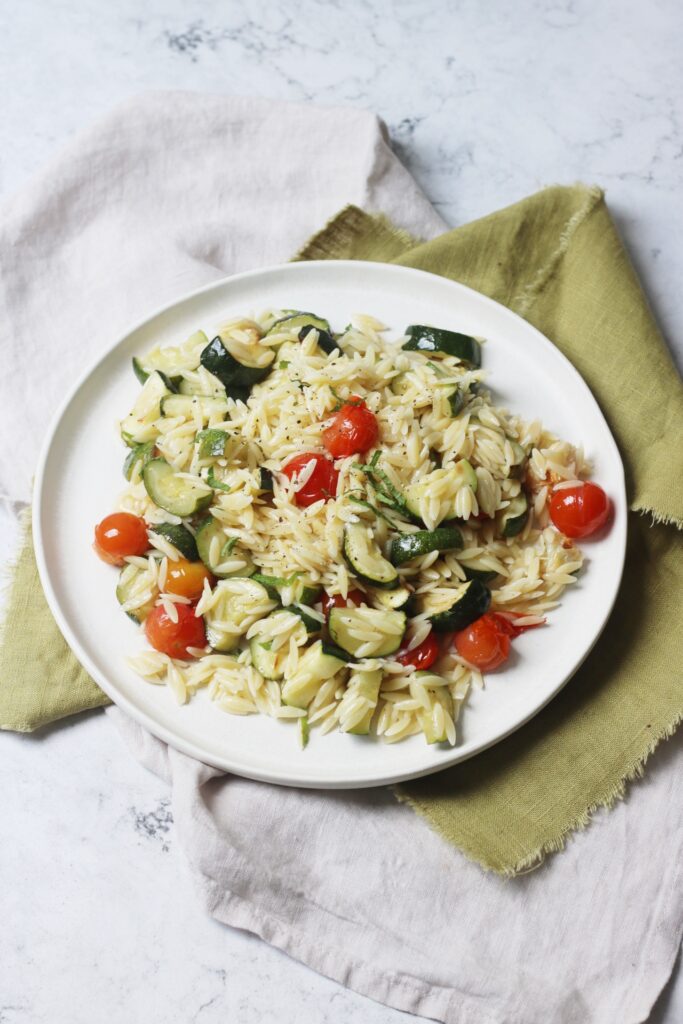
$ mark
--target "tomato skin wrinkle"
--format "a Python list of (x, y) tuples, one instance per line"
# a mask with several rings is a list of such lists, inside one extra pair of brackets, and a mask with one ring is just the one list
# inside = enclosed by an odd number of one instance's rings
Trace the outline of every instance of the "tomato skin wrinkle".
[(95, 528), (94, 550), (102, 560), (109, 564), (123, 566), (126, 557), (144, 554), (150, 546), (147, 534), (147, 525), (141, 517), (125, 512), (118, 512), (105, 517)]
[(351, 589), (348, 593), (346, 599), (339, 595), (329, 595), (326, 591), (323, 595), (321, 601), (322, 607), (322, 611), (326, 619), (329, 619), (329, 615), (332, 608), (339, 608), (356, 606), (357, 607), (363, 604), (365, 596), (361, 591)]
[(414, 666), (416, 670), (423, 670), (432, 666), (439, 656), (440, 650), (439, 643), (433, 632), (430, 632), (422, 643), (411, 650), (399, 651), (395, 658), (401, 664), (405, 666)]
[(350, 400), (346, 401), (334, 415), (329, 426), (325, 430), (322, 436), (323, 444), (334, 458), (341, 458), (356, 454), (363, 454), (372, 448), (376, 443), (379, 433), (376, 417), (368, 408), (364, 401), (355, 395)]
[(471, 665), (482, 671), (491, 671), (497, 668), (505, 662), (509, 656), (511, 643), (510, 637), (506, 631), (502, 630), (493, 613), (486, 613), (464, 629), (456, 633), (454, 639), (455, 648), (460, 656)]
[(590, 480), (573, 487), (554, 488), (549, 503), (549, 514), (554, 526), (567, 537), (574, 539), (587, 537), (601, 529), (606, 523), (611, 513), (612, 503), (602, 488)]
[(155, 606), (146, 619), (144, 628), (147, 640), (154, 649), (173, 658), (185, 660), (193, 656), (188, 653), (188, 647), (203, 648), (206, 644), (206, 636), (203, 618), (195, 616), (194, 605), (175, 604), (175, 608), (178, 615), (178, 623), (174, 623), (162, 605)]
[(320, 453), (306, 452), (293, 457), (282, 469), (283, 474), (291, 480), (300, 474), (312, 461), (316, 464), (306, 482), (294, 495), (295, 504), (299, 507), (308, 507), (321, 499), (328, 500), (336, 495), (337, 483), (339, 474), (330, 459)]

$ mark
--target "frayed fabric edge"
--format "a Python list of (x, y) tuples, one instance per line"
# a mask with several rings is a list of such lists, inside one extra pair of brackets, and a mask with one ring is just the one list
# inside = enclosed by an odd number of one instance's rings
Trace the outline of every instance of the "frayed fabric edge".
[(651, 507), (643, 506), (632, 506), (632, 511), (643, 516), (649, 516), (653, 519), (653, 524), (672, 526), (676, 527), (679, 531), (683, 529), (683, 519), (670, 513), (661, 513)]
[[(610, 810), (616, 802), (624, 799), (629, 784), (644, 776), (645, 765), (660, 743), (672, 737), (683, 720), (683, 709), (655, 735), (633, 761), (622, 777), (605, 792), (587, 805), (583, 810), (576, 814), (554, 835), (545, 840), (533, 851), (509, 865), (502, 865), (488, 860), (470, 848), (466, 842), (446, 839), (470, 860), (486, 870), (506, 878), (512, 878), (535, 871), (542, 866), (547, 856), (559, 852), (565, 848), (567, 841), (575, 831), (583, 831), (590, 823), (596, 812), (602, 809)], [(391, 791), (398, 801), (407, 805), (433, 827), (432, 818), (426, 805), (395, 786), (391, 786)], [(440, 830), (435, 828), (442, 838), (446, 838)]]
[(292, 257), (291, 262), (324, 259), (338, 259), (336, 252), (341, 241), (342, 247), (351, 247), (361, 228), (370, 220), (380, 227), (398, 243), (405, 251), (420, 244), (421, 240), (413, 237), (404, 229), (396, 227), (385, 214), (377, 213), (370, 214), (353, 204), (349, 204), (328, 220), (326, 224)]

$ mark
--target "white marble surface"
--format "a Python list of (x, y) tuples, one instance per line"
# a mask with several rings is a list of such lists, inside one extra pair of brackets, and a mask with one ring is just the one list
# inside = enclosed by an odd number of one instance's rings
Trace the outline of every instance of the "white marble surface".
[[(683, 22), (679, 0), (633, 3), (620, 0), (525, 0), (516, 4), (424, 0), (325, 2), (301, 0), (295, 5), (264, 0), (151, 0), (143, 5), (132, 0), (25, 0), (17, 5), (0, 0), (4, 15), (0, 44), (0, 198), (7, 198), (64, 143), (118, 101), (146, 88), (183, 88), (372, 107), (385, 118), (400, 155), (447, 220), (456, 225), (514, 200), (547, 183), (584, 180), (603, 184), (662, 324), (683, 365), (683, 251), (680, 198), (683, 181), (683, 75), (680, 58)], [(409, 1018), (340, 988), (250, 937), (218, 926), (198, 909), (174, 834), (164, 785), (135, 764), (101, 714), (91, 714), (35, 737), (0, 735), (0, 1024), (156, 1021), (321, 1022), (388, 1024)], [(683, 1019), (683, 984), (664, 995), (653, 1020), (672, 1024)]]

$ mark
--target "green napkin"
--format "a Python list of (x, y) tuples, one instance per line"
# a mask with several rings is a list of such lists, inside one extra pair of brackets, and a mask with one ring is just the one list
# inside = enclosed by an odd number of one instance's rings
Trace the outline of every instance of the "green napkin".
[[(420, 245), (384, 220), (348, 207), (307, 244), (298, 259), (345, 258), (386, 261), (424, 269), (466, 283), (514, 309), (550, 337), (579, 369), (597, 397), (617, 439), (626, 466), (631, 514), (626, 574), (609, 626), (580, 671), (551, 704), (523, 729), (489, 751), (453, 769), (397, 788), (397, 793), (447, 839), (484, 866), (511, 875), (538, 862), (548, 852), (560, 848), (569, 832), (586, 823), (593, 808), (609, 804), (623, 793), (625, 782), (638, 774), (657, 743), (675, 730), (683, 712), (683, 687), (678, 679), (683, 647), (677, 618), (683, 579), (683, 528), (683, 390), (598, 189), (551, 188), (511, 207)], [(0, 655), (0, 723), (5, 728), (28, 729), (107, 700), (71, 656), (53, 623), (39, 587), (28, 537), (17, 565)]]

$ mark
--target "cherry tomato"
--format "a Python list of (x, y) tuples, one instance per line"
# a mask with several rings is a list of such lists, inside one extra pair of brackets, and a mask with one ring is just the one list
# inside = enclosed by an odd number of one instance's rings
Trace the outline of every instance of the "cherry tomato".
[(586, 482), (574, 487), (561, 488), (553, 490), (549, 505), (550, 518), (556, 528), (570, 538), (583, 538), (599, 530), (607, 521), (611, 508), (611, 502), (602, 488), (591, 482)]
[(195, 616), (193, 605), (175, 605), (178, 616), (177, 624), (168, 616), (162, 605), (155, 606), (145, 620), (145, 633), (148, 641), (153, 648), (173, 658), (184, 659), (191, 657), (187, 650), (188, 647), (203, 648), (206, 644), (206, 637), (203, 619)]
[(431, 667), (439, 656), (439, 644), (433, 632), (430, 632), (422, 643), (413, 649), (409, 650), (401, 651), (397, 654), (396, 659), (399, 663), (405, 666), (413, 666), (418, 670), (423, 670)]
[(294, 497), (296, 505), (300, 507), (306, 507), (323, 498), (327, 500), (336, 494), (338, 472), (331, 461), (321, 454), (310, 452), (295, 456), (283, 467), (282, 472), (290, 479), (296, 476), (313, 461), (315, 465), (311, 474), (301, 489), (296, 492)]
[(95, 528), (94, 550), (103, 561), (113, 565), (122, 565), (126, 556), (141, 555), (149, 548), (146, 523), (142, 518), (126, 512), (112, 514), (104, 518)]
[(366, 452), (375, 445), (379, 432), (376, 418), (362, 399), (353, 396), (349, 401), (344, 403), (334, 415), (330, 424), (323, 433), (322, 438), (324, 446), (335, 459)]
[(498, 667), (508, 658), (510, 649), (510, 636), (503, 630), (493, 614), (487, 613), (476, 620), (464, 629), (455, 633), (454, 644), (459, 654), (470, 664), (483, 671), (490, 671)]
[(359, 590), (353, 589), (348, 592), (346, 600), (340, 595), (330, 595), (325, 592), (321, 600), (323, 613), (328, 620), (331, 608), (335, 607), (339, 608), (353, 606), (359, 606), (365, 601), (365, 595)]
[(184, 558), (173, 561), (169, 561), (164, 591), (185, 597), (193, 601), (197, 601), (202, 596), (204, 580), (208, 580), (212, 586), (214, 582), (214, 577), (206, 567), (200, 562), (192, 562)]

